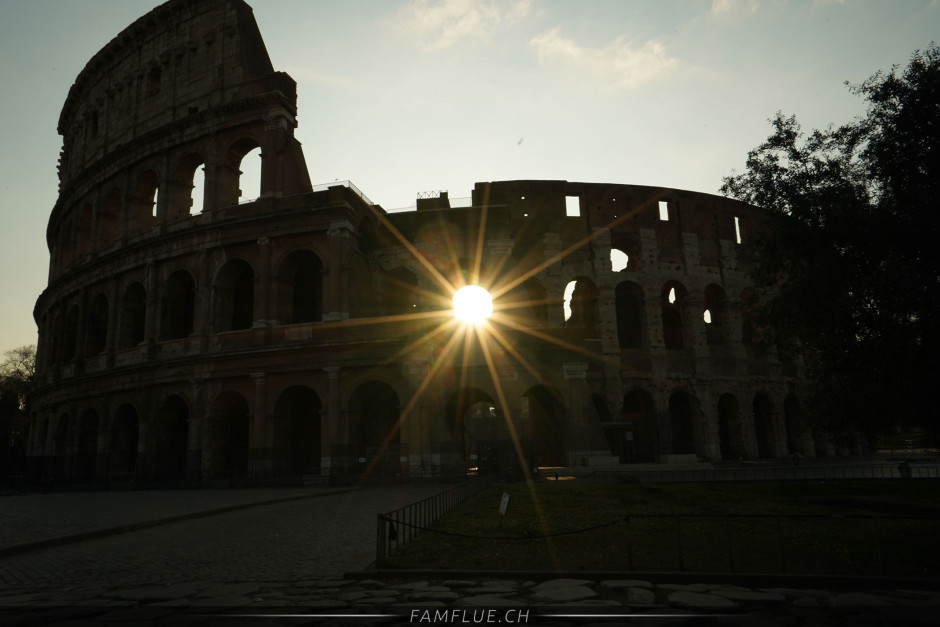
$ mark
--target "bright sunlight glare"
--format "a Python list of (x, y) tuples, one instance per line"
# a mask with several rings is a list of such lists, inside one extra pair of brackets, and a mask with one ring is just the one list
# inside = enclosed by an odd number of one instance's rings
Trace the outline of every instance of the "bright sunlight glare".
[(481, 322), (492, 314), (493, 310), (492, 298), (488, 291), (480, 286), (470, 285), (460, 289), (453, 295), (454, 313), (457, 318), (467, 323), (475, 324)]

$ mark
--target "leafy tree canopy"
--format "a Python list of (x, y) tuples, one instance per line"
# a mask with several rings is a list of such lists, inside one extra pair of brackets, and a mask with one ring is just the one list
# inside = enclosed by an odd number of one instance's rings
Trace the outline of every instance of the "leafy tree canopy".
[(36, 345), (26, 345), (5, 352), (4, 357), (0, 364), (0, 395), (7, 397), (16, 397), (20, 409), (24, 409), (27, 401), (27, 397), (32, 388), (35, 373)]
[(940, 377), (938, 370), (938, 315), (940, 302), (940, 49), (934, 42), (924, 51), (915, 51), (906, 68), (877, 73), (860, 84), (848, 84), (850, 91), (868, 101), (865, 115), (843, 125), (804, 133), (794, 116), (775, 114), (771, 137), (748, 154), (745, 172), (724, 178), (721, 193), (764, 208), (772, 215), (772, 230), (754, 242), (757, 283), (765, 296), (762, 308), (765, 324), (783, 351), (798, 345), (814, 388), (809, 403), (813, 420), (837, 432), (851, 429), (870, 436), (900, 426), (924, 426), (936, 434), (939, 417), (931, 393)]

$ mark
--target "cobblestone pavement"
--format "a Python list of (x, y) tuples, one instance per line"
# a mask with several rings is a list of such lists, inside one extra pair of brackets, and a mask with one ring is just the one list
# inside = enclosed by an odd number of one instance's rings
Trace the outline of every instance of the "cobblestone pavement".
[[(127, 523), (170, 514), (175, 522), (0, 557), (0, 625), (34, 624), (109, 625), (290, 625), (309, 624), (378, 625), (495, 622), (541, 625), (744, 625), (781, 624), (811, 627), (832, 625), (940, 625), (940, 592), (927, 585), (852, 587), (769, 583), (765, 580), (695, 583), (651, 575), (643, 578), (585, 575), (583, 579), (557, 579), (550, 575), (414, 574), (361, 572), (374, 558), (375, 515), (441, 491), (440, 484), (374, 487), (342, 492), (325, 490), (260, 491), (253, 496), (237, 491), (114, 493), (1, 498), (3, 549), (30, 539), (30, 521), (38, 521), (43, 538), (67, 536), (78, 530), (100, 529), (105, 522)], [(178, 519), (193, 513), (204, 513), (213, 508), (229, 508), (224, 514)]]

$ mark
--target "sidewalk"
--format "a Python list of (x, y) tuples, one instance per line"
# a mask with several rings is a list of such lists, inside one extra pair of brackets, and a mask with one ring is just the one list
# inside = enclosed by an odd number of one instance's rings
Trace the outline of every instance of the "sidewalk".
[(306, 487), (302, 488), (263, 488), (241, 489), (88, 492), (70, 492), (46, 494), (32, 493), (0, 497), (0, 558), (43, 548), (108, 536), (135, 530), (268, 504), (326, 496), (350, 491), (350, 488)]

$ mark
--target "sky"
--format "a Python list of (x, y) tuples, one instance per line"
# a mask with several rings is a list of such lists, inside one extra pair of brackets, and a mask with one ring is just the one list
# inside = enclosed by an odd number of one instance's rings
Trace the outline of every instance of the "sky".
[[(743, 170), (747, 153), (770, 135), (769, 119), (778, 111), (796, 115), (805, 130), (846, 122), (864, 113), (864, 103), (845, 86), (909, 61), (914, 50), (925, 48), (940, 35), (940, 0), (249, 0), (275, 69), (289, 73), (298, 83), (298, 137), (314, 184), (350, 179), (365, 195), (391, 212), (414, 206), (417, 193), (447, 189), (451, 198), (468, 197), (476, 181), (547, 179), (661, 186), (717, 194), (724, 176)], [(71, 85), (88, 60), (124, 28), (160, 3), (153, 0), (0, 0), (0, 139), (0, 353), (37, 340), (32, 308), (47, 282), (49, 255), (44, 236), (49, 216), (57, 198), (58, 117)]]

